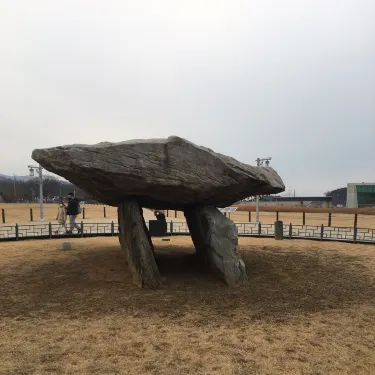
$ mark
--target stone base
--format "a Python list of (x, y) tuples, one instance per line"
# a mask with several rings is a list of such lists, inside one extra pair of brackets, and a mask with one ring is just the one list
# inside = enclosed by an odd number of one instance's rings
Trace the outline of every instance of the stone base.
[(118, 206), (119, 240), (124, 251), (129, 268), (133, 276), (133, 279), (136, 285), (142, 288), (150, 288), (157, 287), (161, 282), (159, 271), (154, 258), (154, 250), (149, 233), (144, 220), (142, 210), (136, 200), (129, 200), (122, 203)]
[(227, 218), (216, 208), (212, 206), (200, 206), (187, 209), (184, 212), (193, 242), (197, 251), (197, 255), (207, 266), (215, 271), (227, 284), (231, 286), (245, 284), (247, 281), (246, 268), (244, 263), (238, 253), (238, 234), (236, 225), (231, 220)]

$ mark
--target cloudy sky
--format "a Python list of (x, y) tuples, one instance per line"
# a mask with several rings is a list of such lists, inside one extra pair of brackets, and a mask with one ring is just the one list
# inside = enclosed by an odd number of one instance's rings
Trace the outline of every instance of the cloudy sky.
[(25, 175), (32, 149), (72, 143), (90, 143), (178, 135), (250, 164), (258, 157), (273, 156), (272, 165), (279, 172), (288, 188), (296, 189), (297, 195), (317, 195), (350, 182), (375, 181), (375, 2), (371, 0), (188, 0), (79, 1), (0, 0), (0, 173)]

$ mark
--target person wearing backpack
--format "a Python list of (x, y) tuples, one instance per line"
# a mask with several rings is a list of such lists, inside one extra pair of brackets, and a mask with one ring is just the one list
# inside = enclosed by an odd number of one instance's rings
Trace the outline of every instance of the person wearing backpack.
[(81, 208), (78, 199), (75, 198), (73, 193), (69, 193), (68, 196), (67, 216), (69, 216), (70, 229), (67, 233), (71, 234), (75, 227), (78, 231), (78, 233), (81, 233), (82, 229), (77, 225), (76, 221), (77, 215), (81, 213)]

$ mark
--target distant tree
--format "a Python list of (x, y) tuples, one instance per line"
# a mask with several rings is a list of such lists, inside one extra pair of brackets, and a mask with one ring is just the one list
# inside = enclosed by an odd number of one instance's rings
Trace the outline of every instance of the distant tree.
[(339, 205), (346, 205), (346, 202), (347, 188), (340, 188), (330, 191), (325, 192), (325, 196), (330, 197), (332, 197), (332, 203), (334, 206)]

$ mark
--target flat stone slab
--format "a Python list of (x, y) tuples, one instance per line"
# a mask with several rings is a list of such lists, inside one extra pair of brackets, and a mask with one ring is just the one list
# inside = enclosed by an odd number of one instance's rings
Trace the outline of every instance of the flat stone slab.
[(278, 193), (286, 189), (278, 174), (271, 167), (256, 167), (242, 163), (230, 157), (215, 152), (207, 148), (196, 145), (184, 139), (173, 136), (166, 139), (134, 140), (117, 143), (102, 142), (96, 145), (74, 145), (34, 150), (31, 157), (49, 171), (60, 175), (94, 196), (103, 203), (116, 206), (129, 199), (135, 198), (142, 207), (161, 209), (173, 209), (182, 210), (186, 207), (194, 205), (210, 205), (218, 207), (228, 206), (248, 196)]

